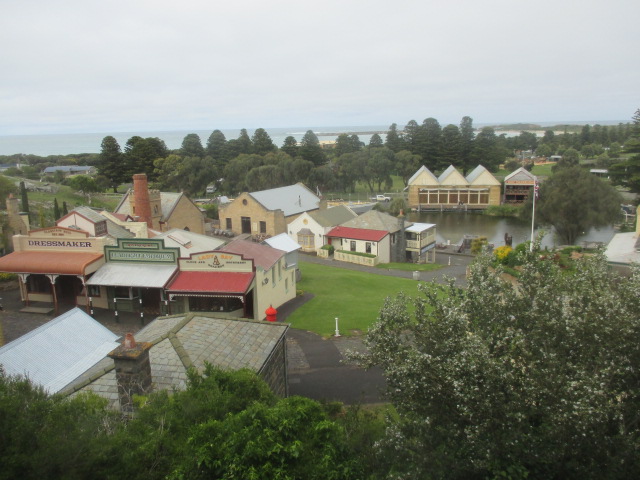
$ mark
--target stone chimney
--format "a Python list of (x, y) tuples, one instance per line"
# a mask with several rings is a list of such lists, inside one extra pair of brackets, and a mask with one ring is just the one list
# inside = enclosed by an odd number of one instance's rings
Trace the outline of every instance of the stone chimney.
[(131, 333), (127, 333), (124, 340), (123, 344), (118, 347), (107, 355), (114, 360), (120, 407), (123, 413), (132, 413), (134, 409), (133, 399), (134, 395), (143, 395), (147, 394), (151, 391), (152, 379), (149, 353), (152, 343), (144, 342), (137, 343)]
[(401, 210), (398, 217), (398, 230), (396, 234), (396, 242), (392, 257), (392, 262), (406, 262), (406, 243), (405, 222), (405, 218), (403, 210)]
[(134, 174), (133, 177), (133, 215), (138, 217), (139, 221), (146, 222), (149, 228), (153, 228), (151, 205), (149, 194), (148, 183), (146, 174)]
[(9, 229), (15, 234), (24, 234), (28, 233), (30, 229), (29, 220), (29, 214), (25, 212), (20, 212), (19, 209), (18, 199), (11, 194), (10, 193), (6, 201), (6, 205), (8, 217)]

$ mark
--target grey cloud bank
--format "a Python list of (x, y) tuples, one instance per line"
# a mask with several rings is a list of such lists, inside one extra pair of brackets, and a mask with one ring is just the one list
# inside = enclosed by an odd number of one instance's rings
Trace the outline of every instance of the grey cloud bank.
[(531, 121), (625, 121), (640, 105), (640, 64), (636, 61), (640, 35), (636, 25), (640, 9), (638, 1), (468, 1), (333, 1), (315, 2), (282, 0), (219, 2), (117, 1), (104, 2), (71, 0), (58, 2), (4, 1), (0, 23), (0, 60), (4, 70), (0, 80), (0, 135), (175, 130), (202, 130), (301, 125), (386, 125), (434, 117), (442, 123), (456, 123), (466, 114), (479, 123)]

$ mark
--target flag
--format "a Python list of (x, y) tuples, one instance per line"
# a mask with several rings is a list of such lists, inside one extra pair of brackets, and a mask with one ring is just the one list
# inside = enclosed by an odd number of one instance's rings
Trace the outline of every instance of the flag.
[(536, 181), (534, 185), (534, 191), (535, 199), (539, 199), (539, 184), (536, 179)]

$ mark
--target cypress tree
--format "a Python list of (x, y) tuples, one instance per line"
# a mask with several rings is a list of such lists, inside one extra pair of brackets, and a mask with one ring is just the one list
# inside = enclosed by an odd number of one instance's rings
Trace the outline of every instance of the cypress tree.
[(61, 214), (58, 202), (57, 197), (55, 198), (54, 199), (54, 219), (57, 220), (61, 217)]

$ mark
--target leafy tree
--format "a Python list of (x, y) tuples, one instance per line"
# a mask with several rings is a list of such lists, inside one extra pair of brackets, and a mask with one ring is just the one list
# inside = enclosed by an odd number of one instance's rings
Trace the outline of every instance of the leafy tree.
[(252, 169), (247, 173), (245, 181), (248, 191), (259, 191), (284, 186), (285, 183), (282, 169), (277, 165), (269, 164), (271, 165), (263, 165)]
[(472, 157), (476, 165), (480, 164), (492, 171), (496, 171), (506, 157), (506, 152), (499, 144), (493, 128), (489, 127), (484, 127), (476, 137), (473, 146)]
[(311, 187), (319, 189), (322, 193), (332, 189), (335, 183), (335, 177), (333, 171), (327, 165), (323, 165), (318, 167), (314, 167), (309, 174), (308, 182)]
[(537, 148), (536, 151), (536, 155), (542, 157), (548, 157), (552, 155), (553, 155), (554, 151), (550, 145), (545, 143), (541, 143)]
[(638, 109), (633, 116), (634, 123), (632, 129), (632, 135), (625, 144), (625, 152), (635, 154), (623, 161), (615, 164), (609, 168), (609, 172), (611, 179), (614, 184), (622, 186), (634, 193), (640, 193), (640, 109)]
[(180, 151), (180, 155), (184, 157), (198, 157), (203, 158), (205, 155), (205, 151), (200, 138), (198, 134), (192, 133), (185, 135), (182, 143)]
[(224, 169), (224, 188), (227, 193), (238, 193), (249, 190), (246, 184), (246, 178), (249, 171), (262, 165), (263, 163), (263, 158), (257, 155), (249, 155), (243, 154), (234, 158), (228, 162)]
[(492, 268), (490, 255), (483, 255), (470, 268), (466, 290), (454, 286), (420, 285), (421, 294), (413, 300), (401, 294), (387, 299), (376, 323), (367, 336), (368, 353), (360, 357), (366, 366), (379, 365), (387, 376), (388, 394), (397, 412), (397, 421), (388, 421), (387, 434), (376, 453), (392, 462), (386, 478), (594, 478), (632, 478), (640, 467), (639, 432), (640, 376), (636, 367), (640, 359), (640, 344), (636, 341), (640, 326), (640, 273), (637, 269), (630, 279), (620, 280), (609, 268), (602, 254), (576, 260), (574, 274), (567, 274), (550, 254), (520, 252), (522, 265), (517, 288), (501, 278), (501, 267)]
[(297, 157), (299, 148), (297, 140), (292, 136), (287, 136), (284, 141), (281, 150), (283, 151), (292, 157)]
[(178, 155), (172, 154), (164, 158), (158, 159), (154, 162), (156, 178), (161, 188), (176, 191), (182, 191), (186, 193), (190, 196), (202, 194), (205, 190), (207, 185), (216, 181), (219, 177), (219, 172), (211, 158), (207, 157), (182, 157)]
[(422, 156), (424, 164), (429, 168), (433, 170), (439, 170), (446, 167), (442, 162), (441, 158), (442, 142), (442, 130), (440, 124), (435, 118), (430, 117), (424, 120), (420, 128), (421, 134), (418, 138), (418, 151), (416, 152)]
[[(619, 216), (621, 200), (619, 193), (611, 186), (601, 179), (592, 175), (588, 171), (576, 166), (558, 169), (556, 173), (541, 185), (539, 198), (536, 202), (536, 221), (542, 224), (552, 225), (561, 241), (566, 244), (573, 244), (579, 235), (593, 227), (600, 227), (611, 225)], [(530, 215), (531, 208), (524, 208), (521, 212), (526, 215)]]
[(407, 150), (403, 150), (394, 154), (395, 169), (397, 173), (402, 179), (405, 186), (408, 185), (408, 181), (416, 172), (420, 168), (422, 159), (419, 155), (416, 155)]
[(19, 185), (20, 189), (21, 199), (21, 211), (24, 212), (28, 213), (30, 212), (29, 207), (28, 195), (26, 187), (24, 181), (20, 181)]
[(561, 159), (559, 160), (553, 168), (554, 170), (564, 168), (574, 167), (579, 165), (579, 159), (580, 155), (578, 151), (572, 148), (569, 148), (563, 152)]
[(379, 134), (375, 133), (370, 137), (369, 147), (374, 148), (385, 146)]
[(151, 179), (155, 180), (154, 165), (154, 161), (159, 158), (165, 158), (169, 152), (164, 141), (156, 137), (143, 138), (138, 136), (134, 136), (127, 141), (125, 148), (126, 174), (128, 178), (137, 173), (144, 173)]
[(252, 145), (253, 153), (260, 155), (264, 155), (277, 149), (276, 145), (272, 141), (266, 130), (262, 128), (256, 129), (252, 138)]
[(405, 148), (415, 154), (420, 154), (420, 150), (419, 146), (421, 129), (419, 124), (414, 120), (410, 120), (405, 126), (403, 133), (403, 137), (405, 145)]
[[(115, 194), (117, 187), (126, 180), (125, 160), (119, 144), (113, 136), (105, 136), (101, 143), (101, 151), (98, 162), (97, 167), (99, 173), (109, 179), (110, 186)], [(57, 178), (59, 184), (63, 179)]]
[(193, 451), (192, 455), (185, 456), (184, 465), (179, 471), (181, 477), (194, 479), (223, 478), (288, 478), (295, 479), (358, 478), (362, 472), (348, 450), (344, 429), (329, 420), (317, 402), (300, 397), (293, 397), (280, 400), (273, 406), (255, 403), (242, 412), (227, 416), (223, 419), (210, 421), (198, 426), (190, 440), (189, 446)]
[(63, 201), (62, 212), (62, 216), (64, 216), (68, 214), (69, 212), (68, 207), (66, 201)]
[(397, 128), (397, 124), (393, 123), (390, 127), (386, 135), (385, 142), (385, 146), (393, 151), (397, 153), (405, 149), (404, 140), (401, 134), (398, 133)]
[(473, 118), (466, 116), (461, 119), (460, 126), (460, 150), (461, 160), (460, 164), (464, 175), (465, 175), (474, 168), (475, 168), (473, 156), (475, 133), (473, 125)]
[(4, 175), (0, 175), (0, 208), (5, 209), (6, 200), (9, 194), (17, 193), (17, 190), (13, 181), (12, 181)]
[(299, 156), (306, 160), (311, 161), (314, 165), (319, 166), (326, 163), (326, 156), (321, 147), (317, 136), (312, 130), (308, 130), (302, 138), (300, 143)]
[(67, 181), (68, 185), (75, 190), (87, 196), (87, 201), (90, 203), (92, 193), (95, 193), (100, 191), (98, 186), (95, 180), (87, 175), (75, 175), (77, 176), (70, 177)]
[(252, 153), (253, 146), (251, 139), (248, 134), (247, 130), (243, 128), (240, 132), (239, 136), (237, 140), (237, 145), (239, 149), (239, 154), (248, 154)]
[(364, 156), (361, 152), (356, 153), (349, 153), (341, 155), (336, 161), (334, 165), (334, 169), (336, 185), (339, 190), (346, 192), (355, 192), (355, 185), (363, 177), (366, 160)]
[(61, 216), (60, 208), (57, 199), (57, 197), (55, 197), (54, 200), (54, 210), (53, 214), (54, 216), (54, 220), (57, 221)]
[(227, 143), (225, 135), (219, 130), (216, 129), (212, 132), (207, 141), (206, 151), (206, 155), (212, 158), (217, 165), (222, 165), (228, 160), (227, 155), (227, 150), (226, 145)]
[(449, 165), (461, 165), (462, 157), (462, 141), (459, 128), (455, 125), (446, 125), (442, 130), (442, 143), (440, 155), (440, 161), (439, 168), (445, 168)]

